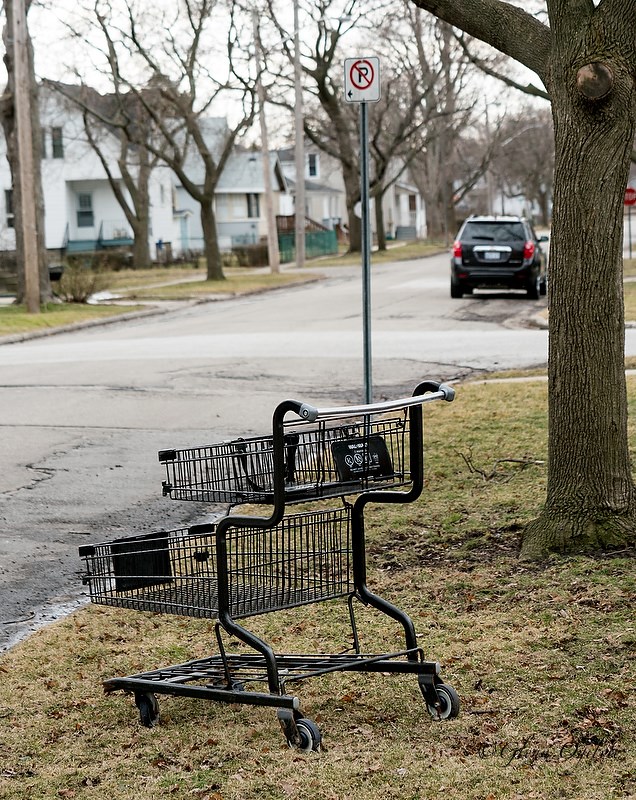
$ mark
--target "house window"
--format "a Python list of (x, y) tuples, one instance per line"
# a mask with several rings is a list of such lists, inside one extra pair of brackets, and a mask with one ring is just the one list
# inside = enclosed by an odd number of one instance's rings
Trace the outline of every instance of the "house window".
[(417, 211), (417, 199), (416, 195), (412, 194), (410, 194), (408, 200), (409, 198), (409, 212), (413, 212)]
[(43, 127), (41, 131), (41, 158), (46, 160), (47, 156), (47, 145), (46, 128)]
[(247, 203), (247, 218), (260, 218), (259, 195), (251, 193), (246, 195)]
[(319, 177), (319, 155), (314, 153), (308, 155), (308, 177)]
[(92, 203), (92, 195), (89, 193), (78, 193), (78, 200), (77, 223), (78, 228), (87, 227), (92, 227), (94, 223), (94, 219)]
[(53, 158), (64, 158), (63, 136), (63, 132), (61, 127), (52, 127), (51, 132), (52, 154)]
[(10, 189), (5, 191), (5, 198), (6, 220), (6, 224), (8, 228), (15, 228), (15, 220), (13, 204), (13, 191), (14, 190)]

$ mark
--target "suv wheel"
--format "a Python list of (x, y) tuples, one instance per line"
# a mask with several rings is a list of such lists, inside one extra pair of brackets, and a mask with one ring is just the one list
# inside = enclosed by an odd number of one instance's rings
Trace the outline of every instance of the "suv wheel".
[(450, 288), (450, 294), (451, 298), (458, 299), (462, 299), (464, 292), (460, 284), (451, 279)]
[(527, 288), (527, 292), (528, 298), (534, 300), (538, 300), (540, 295), (541, 281), (540, 275), (538, 273), (536, 277), (528, 284)]

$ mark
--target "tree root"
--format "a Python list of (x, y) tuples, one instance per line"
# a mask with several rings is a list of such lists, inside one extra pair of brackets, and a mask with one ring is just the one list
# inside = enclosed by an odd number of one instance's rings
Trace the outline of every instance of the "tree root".
[(608, 551), (636, 546), (636, 509), (602, 517), (578, 517), (557, 513), (546, 507), (537, 519), (528, 524), (522, 534), (520, 557), (526, 560), (543, 560), (553, 553), (581, 555)]

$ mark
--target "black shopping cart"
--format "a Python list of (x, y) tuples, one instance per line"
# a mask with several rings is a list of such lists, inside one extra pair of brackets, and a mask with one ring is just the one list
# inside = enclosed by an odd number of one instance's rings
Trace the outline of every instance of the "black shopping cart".
[[(301, 713), (299, 699), (288, 686), (309, 678), (339, 671), (415, 674), (429, 712), (434, 719), (450, 719), (459, 713), (459, 697), (453, 688), (441, 680), (439, 663), (425, 660), (410, 616), (367, 587), (365, 543), (365, 507), (370, 503), (408, 503), (417, 499), (423, 489), (423, 404), (440, 399), (452, 401), (454, 389), (431, 381), (420, 384), (410, 398), (362, 406), (320, 409), (297, 401), (285, 401), (274, 410), (272, 434), (182, 450), (162, 450), (158, 457), (167, 470), (162, 492), (174, 499), (227, 503), (228, 511), (215, 522), (147, 535), (133, 536), (81, 548), (92, 602), (123, 608), (214, 619), (218, 652), (213, 656), (104, 682), (106, 691), (122, 690), (134, 693), (142, 724), (150, 727), (158, 720), (157, 694), (179, 695), (222, 702), (274, 707), (288, 744), (304, 751), (319, 750), (321, 735), (317, 725)], [(347, 598), (351, 632), (351, 648), (339, 653), (281, 654), (237, 620), (337, 598)], [(357, 602), (375, 609), (400, 624), (404, 635), (394, 653), (361, 653), (355, 609)], [(236, 506), (249, 503), (269, 507), (265, 516), (238, 513)], [(237, 638), (243, 645), (230, 651), (222, 634)], [(289, 507), (303, 502), (302, 510), (292, 512)]]

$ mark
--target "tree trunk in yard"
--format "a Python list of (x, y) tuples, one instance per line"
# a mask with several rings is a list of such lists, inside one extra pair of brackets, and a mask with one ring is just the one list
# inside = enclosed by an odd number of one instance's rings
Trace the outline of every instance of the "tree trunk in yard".
[[(22, 238), (21, 195), (20, 174), (17, 148), (14, 88), (14, 69), (12, 27), (13, 23), (12, 3), (4, 2), (6, 21), (3, 36), (6, 50), (5, 63), (7, 70), (7, 85), (0, 104), (0, 115), (7, 148), (7, 157), (11, 170), (13, 194), (14, 224), (16, 236), (16, 256), (18, 276), (17, 303), (23, 303), (25, 298), (25, 275), (24, 250)], [(42, 137), (39, 113), (38, 91), (33, 68), (33, 55), (30, 37), (28, 41), (31, 121), (33, 141), (33, 156), (38, 270), (40, 303), (45, 303), (51, 299), (52, 295), (44, 237), (44, 206), (40, 167), (42, 152)], [(26, 5), (27, 13), (31, 3), (27, 1)]]
[(207, 280), (214, 281), (226, 280), (223, 272), (220, 249), (216, 232), (216, 220), (212, 200), (209, 200), (205, 202), (201, 202), (201, 219), (204, 241), (204, 250), (207, 266)]
[(149, 240), (149, 218), (147, 209), (146, 214), (137, 218), (132, 224), (133, 232), (132, 265), (134, 269), (142, 269), (150, 266), (151, 262)]
[(624, 326), (622, 248), (623, 197), (628, 178), (636, 118), (636, 17), (633, 4), (611, 0), (547, 0), (549, 26), (515, 3), (489, 0), (413, 0), (416, 4), (516, 59), (540, 76), (550, 96), (555, 127), (555, 182), (550, 269), (550, 312), (548, 413), (549, 431), (546, 503), (539, 517), (524, 529), (521, 554), (535, 559), (551, 552), (585, 553), (636, 544), (636, 491), (632, 477), (627, 434), (627, 398), (624, 359)]
[(151, 263), (149, 238), (150, 234), (150, 211), (149, 182), (152, 169), (148, 151), (141, 146), (138, 150), (139, 156), (139, 166), (136, 183), (124, 159), (120, 159), (120, 171), (126, 182), (132, 201), (132, 209), (128, 204), (120, 203), (133, 230), (134, 240), (132, 254), (132, 266), (136, 269), (142, 269), (148, 267)]
[(381, 191), (373, 196), (376, 227), (377, 246), (379, 251), (386, 251), (387, 249), (386, 234), (384, 220), (383, 200), (384, 194)]
[(609, 62), (614, 84), (604, 99), (587, 99), (580, 91), (586, 91), (586, 66), (578, 74), (580, 92), (567, 91), (569, 75), (565, 67), (557, 66), (549, 87), (553, 101), (556, 151), (555, 184), (550, 272), (549, 419), (549, 466), (547, 501), (541, 516), (524, 532), (522, 553), (533, 557), (549, 551), (590, 551), (633, 543), (636, 518), (636, 494), (632, 480), (627, 434), (627, 403), (624, 358), (624, 341), (622, 200), (628, 178), (634, 130), (635, 89), (633, 78), (618, 59)]

